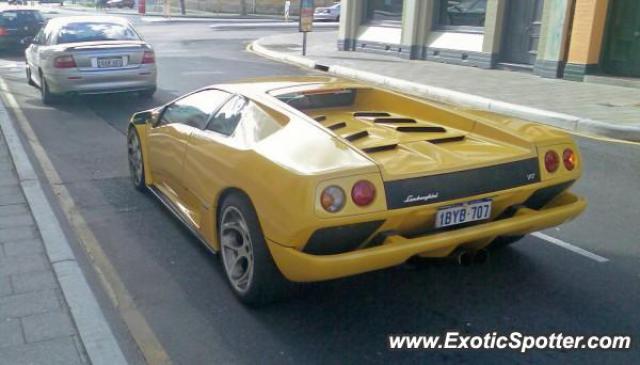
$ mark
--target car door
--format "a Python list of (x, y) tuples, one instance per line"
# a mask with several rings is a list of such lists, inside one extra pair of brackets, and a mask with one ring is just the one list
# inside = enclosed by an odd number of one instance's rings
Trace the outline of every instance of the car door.
[[(185, 168), (183, 174), (186, 193), (186, 202), (197, 226), (201, 228), (202, 216), (211, 213), (211, 202), (221, 187), (238, 185), (233, 183), (234, 169), (241, 168), (237, 159), (242, 157), (238, 150), (238, 144), (234, 134), (236, 128), (242, 117), (242, 113), (248, 102), (244, 97), (235, 94), (218, 110), (204, 129), (193, 133), (191, 139), (185, 159)], [(205, 237), (210, 233), (210, 227), (205, 227), (202, 232)]]
[(194, 131), (203, 129), (207, 124), (213, 112), (226, 100), (231, 96), (227, 92), (211, 89), (207, 89), (190, 94), (171, 103), (164, 108), (157, 122), (150, 130), (148, 136), (149, 166), (154, 186), (181, 209), (184, 214), (189, 214), (184, 209), (184, 188), (182, 184), (182, 174), (185, 151), (191, 135)]

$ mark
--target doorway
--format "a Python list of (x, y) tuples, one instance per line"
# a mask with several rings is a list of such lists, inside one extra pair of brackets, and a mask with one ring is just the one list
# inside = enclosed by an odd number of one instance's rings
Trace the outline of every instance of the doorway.
[(541, 24), (543, 4), (544, 0), (519, 0), (515, 1), (508, 1), (507, 4), (505, 23), (505, 28), (503, 32), (503, 38), (501, 56), (501, 62), (512, 64), (531, 65), (535, 63), (537, 56), (537, 50), (541, 32)]
[(640, 77), (640, 1), (636, 0), (612, 0), (610, 4), (610, 10), (608, 20), (608, 27), (605, 42), (602, 66), (605, 73), (620, 76)]

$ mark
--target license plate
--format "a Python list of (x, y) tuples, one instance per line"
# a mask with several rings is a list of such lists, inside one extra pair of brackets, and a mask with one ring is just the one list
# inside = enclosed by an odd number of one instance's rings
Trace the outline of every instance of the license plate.
[(101, 68), (123, 67), (123, 61), (122, 57), (110, 57), (108, 58), (104, 57), (102, 58), (98, 58), (97, 61), (97, 66)]
[(488, 198), (483, 200), (473, 201), (446, 207), (439, 209), (436, 216), (436, 228), (448, 227), (465, 223), (487, 219), (490, 218), (492, 201)]

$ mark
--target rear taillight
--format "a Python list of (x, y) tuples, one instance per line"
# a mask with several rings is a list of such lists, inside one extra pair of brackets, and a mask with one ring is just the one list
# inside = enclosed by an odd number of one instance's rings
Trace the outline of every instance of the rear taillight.
[(64, 55), (66, 56), (59, 56), (54, 59), (54, 67), (57, 68), (75, 68), (76, 66), (75, 60), (74, 60), (73, 56), (69, 55)]
[(366, 206), (372, 203), (375, 197), (376, 191), (375, 186), (370, 182), (366, 180), (361, 180), (354, 184), (352, 189), (351, 194), (352, 199), (356, 205), (361, 206)]
[(546, 170), (550, 173), (553, 173), (557, 171), (559, 167), (560, 163), (560, 159), (558, 153), (553, 150), (548, 150), (545, 155), (544, 162)]
[(8, 35), (8, 33), (6, 29), (7, 28), (1, 27), (0, 28), (0, 36), (4, 36)]
[(563, 161), (564, 165), (567, 170), (572, 171), (575, 167), (577, 162), (577, 158), (576, 155), (573, 150), (572, 150), (568, 148), (564, 150), (563, 155)]
[(340, 211), (344, 207), (345, 203), (345, 192), (339, 187), (334, 185), (328, 187), (324, 189), (321, 195), (320, 201), (323, 208), (327, 211), (333, 213)]
[(151, 64), (155, 63), (155, 55), (153, 51), (145, 51), (143, 55), (142, 62), (140, 63), (145, 64)]

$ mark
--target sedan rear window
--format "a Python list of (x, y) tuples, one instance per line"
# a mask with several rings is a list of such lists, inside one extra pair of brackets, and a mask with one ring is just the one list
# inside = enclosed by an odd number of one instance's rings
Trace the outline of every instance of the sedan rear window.
[(121, 40), (138, 40), (140, 39), (137, 33), (130, 27), (126, 25), (114, 23), (73, 23), (66, 25), (60, 29), (57, 39), (58, 44), (66, 43), (98, 41)]

